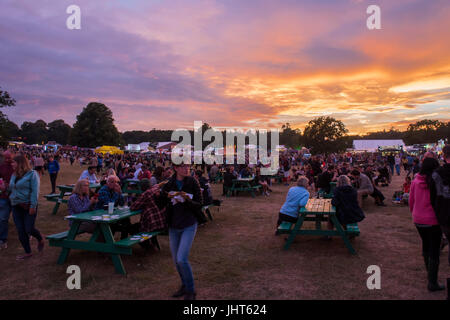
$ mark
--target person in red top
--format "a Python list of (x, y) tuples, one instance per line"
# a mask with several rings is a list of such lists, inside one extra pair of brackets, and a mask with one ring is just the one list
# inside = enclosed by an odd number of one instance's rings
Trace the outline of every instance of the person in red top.
[(410, 177), (406, 177), (405, 179), (405, 183), (403, 185), (403, 192), (409, 194), (411, 185), (411, 179)]
[(409, 197), (409, 205), (415, 225), (422, 240), (422, 252), (428, 276), (428, 291), (434, 291), (442, 290), (446, 288), (438, 283), (438, 273), (442, 232), (432, 205), (430, 192), (432, 181), (432, 174), (439, 166), (438, 160), (432, 158), (426, 158), (423, 162), (419, 174), (417, 174), (412, 182)]
[(11, 206), (7, 191), (10, 180), (12, 175), (14, 171), (12, 165), (12, 154), (8, 151), (3, 152), (3, 161), (0, 165), (0, 249), (6, 249), (7, 247), (8, 227), (8, 223), (10, 215), (11, 210)]
[(138, 175), (138, 179), (140, 180), (145, 179), (151, 179), (152, 175), (150, 171), (146, 165), (143, 165), (141, 169), (141, 171)]

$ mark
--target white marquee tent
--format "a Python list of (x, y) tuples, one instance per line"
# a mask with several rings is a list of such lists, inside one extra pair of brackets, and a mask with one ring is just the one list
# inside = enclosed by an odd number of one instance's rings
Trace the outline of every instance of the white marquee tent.
[(353, 149), (356, 151), (362, 151), (373, 152), (377, 151), (379, 147), (380, 147), (387, 148), (385, 147), (399, 148), (403, 147), (404, 150), (405, 148), (405, 143), (400, 139), (398, 140), (353, 140)]

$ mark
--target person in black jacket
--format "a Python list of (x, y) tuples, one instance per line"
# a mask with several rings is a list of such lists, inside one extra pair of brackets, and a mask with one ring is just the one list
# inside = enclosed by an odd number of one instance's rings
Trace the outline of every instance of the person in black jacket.
[(230, 188), (231, 188), (233, 183), (233, 179), (237, 179), (237, 175), (235, 171), (233, 166), (230, 166), (226, 168), (226, 171), (224, 175), (223, 190), (223, 195), (226, 195), (229, 187)]
[(212, 194), (210, 186), (209, 181), (207, 178), (203, 176), (203, 172), (200, 170), (196, 170), (195, 173), (195, 177), (199, 183), (202, 190), (202, 194), (203, 200), (202, 206), (206, 206), (211, 204), (213, 201)]
[(358, 203), (357, 194), (356, 189), (352, 187), (350, 179), (346, 175), (342, 175), (338, 177), (336, 189), (334, 191), (334, 195), (331, 203), (336, 209), (336, 215), (338, 220), (344, 228), (348, 224), (356, 223), (362, 221), (365, 217), (363, 212)]
[(190, 176), (190, 167), (184, 164), (174, 166), (175, 173), (164, 186), (161, 193), (166, 198), (166, 208), (167, 220), (169, 228), (169, 238), (171, 251), (174, 262), (181, 279), (182, 284), (179, 290), (173, 294), (173, 297), (180, 297), (184, 295), (184, 300), (195, 300), (196, 295), (192, 270), (188, 258), (193, 241), (197, 230), (198, 222), (202, 220), (203, 214), (201, 210), (203, 200), (200, 186), (197, 180)]
[[(447, 241), (450, 240), (450, 145), (446, 145), (443, 149), (444, 165), (437, 169), (432, 175), (433, 183), (431, 184), (430, 193), (431, 203), (436, 214), (436, 217), (441, 227), (441, 228), (447, 239)], [(448, 261), (450, 265), (450, 250), (449, 252)]]

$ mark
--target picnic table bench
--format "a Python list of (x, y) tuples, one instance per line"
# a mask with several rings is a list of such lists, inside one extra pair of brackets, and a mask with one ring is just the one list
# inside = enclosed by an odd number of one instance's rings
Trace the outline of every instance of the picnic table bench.
[[(58, 185), (57, 187), (60, 191), (60, 193), (59, 193), (44, 195), (47, 201), (54, 202), (55, 202), (55, 205), (52, 212), (53, 215), (56, 215), (61, 203), (68, 203), (68, 199), (65, 199), (65, 197), (70, 197), (72, 194), (73, 189), (75, 185)], [(101, 188), (101, 184), (90, 184), (89, 187), (91, 189), (96, 189), (96, 192)]]
[[(110, 254), (117, 273), (125, 275), (126, 272), (121, 259), (121, 254), (132, 255), (132, 246), (140, 242), (150, 239), (160, 248), (156, 236), (163, 233), (158, 231), (154, 232), (141, 232), (119, 241), (115, 241), (111, 229), (111, 225), (121, 220), (140, 214), (142, 211), (131, 211), (127, 208), (120, 209), (116, 208), (111, 216), (108, 220), (101, 218), (107, 212), (104, 210), (97, 210), (66, 217), (67, 219), (73, 221), (70, 230), (47, 236), (50, 246), (61, 247), (62, 249), (57, 262), (59, 264), (64, 264), (71, 249), (75, 249), (99, 252), (108, 253)], [(93, 233), (88, 241), (75, 240), (76, 236), (82, 233), (79, 230), (81, 223), (86, 221), (95, 223), (95, 228)], [(97, 242), (100, 235), (103, 235), (104, 242)], [(94, 217), (100, 217), (99, 219)]]
[[(356, 252), (349, 241), (349, 237), (357, 236), (361, 233), (357, 224), (350, 224), (346, 226), (346, 230), (342, 227), (337, 218), (335, 209), (331, 204), (331, 199), (310, 199), (305, 207), (300, 208), (297, 223), (283, 222), (280, 225), (277, 230), (277, 234), (288, 234), (287, 242), (284, 247), (285, 251), (289, 248), (297, 235), (337, 236), (340, 236), (351, 254), (356, 254)], [(321, 222), (327, 220), (330, 219), (334, 226), (334, 230), (322, 230), (321, 226)], [(303, 229), (302, 228), (304, 221), (315, 221), (316, 228), (307, 230)]]
[(218, 171), (216, 175), (212, 181), (214, 183), (216, 183), (223, 182), (224, 178), (224, 173), (222, 171)]
[(274, 181), (279, 183), (277, 184), (282, 184), (283, 182), (284, 176), (282, 175), (277, 174), (269, 176), (268, 177), (268, 178), (276, 180)]
[(238, 190), (238, 192), (242, 191), (246, 192), (250, 192), (252, 197), (254, 198), (255, 196), (255, 191), (259, 190), (262, 186), (260, 185), (252, 186), (251, 183), (254, 179), (255, 178), (242, 178), (238, 179), (234, 179), (232, 182), (232, 186), (231, 187), (227, 189), (227, 197), (228, 197)]

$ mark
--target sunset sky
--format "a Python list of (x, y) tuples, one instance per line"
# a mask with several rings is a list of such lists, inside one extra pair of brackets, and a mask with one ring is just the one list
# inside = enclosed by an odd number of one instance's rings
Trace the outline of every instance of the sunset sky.
[[(116, 125), (120, 131), (161, 129), (192, 128), (194, 120), (200, 120), (218, 128), (231, 127), (263, 128), (278, 127), (288, 121), (292, 127), (303, 129), (306, 123), (315, 117), (328, 115), (343, 121), (351, 133), (362, 133), (392, 127), (405, 130), (407, 124), (423, 119), (450, 120), (450, 0), (370, 0), (134, 0), (54, 0), (50, 1), (2, 0), (0, 15), (0, 86), (17, 100), (16, 107), (5, 110), (8, 117), (19, 125), (26, 121), (63, 119), (71, 125), (85, 106), (92, 101), (103, 102), (113, 111)], [(81, 7), (81, 30), (67, 30), (66, 25), (66, 9), (71, 3)], [(366, 8), (374, 3), (381, 7), (381, 30), (368, 30)]]

